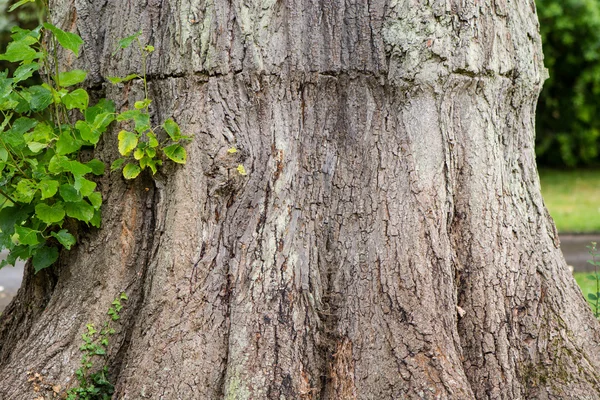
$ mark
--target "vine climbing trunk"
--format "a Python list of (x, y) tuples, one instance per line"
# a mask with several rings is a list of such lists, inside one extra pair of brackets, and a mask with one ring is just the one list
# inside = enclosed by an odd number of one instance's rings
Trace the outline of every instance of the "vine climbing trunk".
[[(545, 76), (534, 2), (433, 0), (163, 1), (154, 0), (64, 1), (51, 1), (51, 22), (66, 30), (77, 31), (86, 42), (79, 60), (63, 55), (63, 61), (91, 71), (86, 85), (125, 109), (144, 96), (140, 81), (111, 86), (105, 78), (139, 72), (140, 60), (133, 48), (112, 56), (118, 40), (142, 29), (144, 41), (157, 49), (148, 59), (148, 81), (155, 125), (172, 116), (193, 139), (185, 166), (166, 165), (154, 178), (146, 175), (127, 183), (119, 173), (107, 174), (99, 181), (104, 197), (102, 229), (79, 228), (79, 245), (62, 253), (56, 265), (34, 276), (30, 267), (20, 292), (0, 319), (0, 398), (4, 400), (54, 395), (74, 385), (86, 323), (103, 324), (112, 299), (122, 291), (130, 295), (106, 359), (117, 399), (493, 399), (596, 398), (600, 396), (600, 329), (563, 261), (556, 231), (541, 198), (534, 153), (534, 107)], [(99, 144), (94, 154), (108, 163), (118, 157), (115, 127)]]

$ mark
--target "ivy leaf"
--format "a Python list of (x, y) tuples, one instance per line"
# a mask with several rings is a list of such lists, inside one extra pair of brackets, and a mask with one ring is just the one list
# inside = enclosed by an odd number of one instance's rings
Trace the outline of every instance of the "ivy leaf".
[(12, 12), (13, 11), (24, 4), (32, 2), (35, 2), (35, 0), (21, 0), (11, 6), (8, 11), (8, 12)]
[(33, 76), (33, 73), (39, 69), (39, 64), (34, 62), (20, 66), (14, 71), (13, 75), (13, 79), (15, 83), (23, 81)]
[(55, 180), (43, 179), (45, 180), (41, 180), (38, 184), (38, 188), (40, 189), (42, 196), (41, 198), (42, 200), (53, 197), (57, 192), (59, 186), (59, 182)]
[(137, 109), (132, 110), (128, 110), (123, 112), (117, 117), (117, 121), (132, 120), (135, 122), (135, 130), (140, 133), (142, 133), (147, 130), (151, 129), (149, 116), (147, 113)]
[(45, 223), (49, 225), (55, 223), (61, 222), (65, 216), (65, 212), (62, 203), (57, 203), (53, 205), (49, 205), (44, 203), (40, 203), (35, 206), (35, 211), (36, 217)]
[(137, 74), (130, 74), (123, 78), (117, 77), (107, 77), (107, 78), (112, 84), (116, 84), (129, 81), (136, 78), (140, 78), (141, 77)]
[(148, 144), (151, 148), (155, 148), (159, 146), (159, 143), (156, 136), (153, 132), (149, 132), (147, 135), (148, 139)]
[(111, 171), (115, 171), (119, 169), (123, 164), (125, 161), (125, 159), (121, 158), (119, 158), (112, 163), (110, 169)]
[(143, 148), (137, 147), (134, 152), (133, 157), (134, 155), (134, 159), (139, 160), (143, 157), (145, 153)]
[(24, 146), (25, 142), (24, 133), (34, 127), (39, 123), (35, 120), (30, 118), (22, 117), (15, 121), (10, 129), (2, 134), (4, 141), (11, 146), (15, 148), (19, 148)]
[(173, 141), (179, 141), (181, 138), (181, 134), (180, 129), (178, 124), (171, 119), (167, 119), (163, 124), (163, 127), (167, 133)]
[(99, 100), (97, 104), (93, 106), (88, 108), (85, 112), (85, 120), (91, 123), (93, 123), (97, 115), (104, 113), (115, 113), (115, 106), (113, 102), (104, 98)]
[(37, 191), (37, 185), (33, 181), (26, 179), (21, 179), (16, 186), (16, 190), (13, 194), (13, 196), (17, 201), (25, 203), (29, 203), (32, 201), (36, 191)]
[(33, 130), (24, 134), (24, 138), (27, 143), (33, 142), (48, 143), (53, 139), (54, 135), (54, 131), (52, 127), (45, 122), (39, 122)]
[(92, 172), (92, 169), (84, 164), (80, 163), (81, 162), (71, 160), (69, 163), (69, 170), (73, 175), (78, 176), (82, 176), (88, 173)]
[(94, 215), (94, 210), (93, 206), (86, 202), (82, 200), (83, 201), (69, 203), (65, 203), (65, 209), (68, 216), (84, 222), (89, 222)]
[(85, 164), (85, 165), (91, 168), (93, 174), (99, 176), (99, 175), (103, 175), (105, 170), (105, 164), (101, 161), (97, 159), (93, 159)]
[(79, 191), (82, 195), (86, 197), (93, 193), (96, 187), (96, 183), (92, 181), (86, 179), (81, 176), (75, 176), (75, 182), (73, 186), (75, 189)]
[(67, 250), (70, 250), (72, 246), (76, 243), (76, 238), (65, 229), (63, 229), (57, 232), (51, 232), (51, 236), (55, 237)]
[(71, 129), (64, 129), (60, 135), (56, 143), (56, 154), (61, 155), (65, 155), (73, 153), (79, 150), (83, 145), (82, 141), (76, 139), (70, 130)]
[(66, 32), (49, 23), (44, 23), (43, 26), (52, 32), (58, 41), (61, 46), (66, 49), (71, 50), (78, 58), (80, 46), (83, 44), (83, 41), (79, 35), (70, 32)]
[(99, 210), (95, 210), (94, 215), (90, 221), (90, 224), (95, 227), (98, 228), (102, 227), (101, 226), (101, 213)]
[(88, 197), (87, 195), (88, 199), (94, 208), (94, 209), (98, 210), (101, 207), (102, 203), (102, 197), (100, 193), (98, 192), (92, 192)]
[(83, 111), (88, 107), (89, 101), (89, 96), (87, 92), (83, 89), (77, 89), (73, 91), (66, 94), (62, 99), (63, 104), (65, 105), (67, 109), (71, 110), (72, 109), (77, 108)]
[(53, 95), (51, 91), (39, 85), (37, 85), (29, 88), (28, 90), (31, 95), (31, 99), (29, 103), (31, 110), (36, 112), (41, 111), (47, 108), (54, 100)]
[(58, 74), (58, 80), (55, 75), (53, 78), (59, 87), (68, 87), (82, 82), (86, 79), (87, 75), (87, 71), (77, 69), (72, 71), (63, 72)]
[(4, 234), (11, 235), (14, 233), (15, 226), (20, 224), (27, 219), (33, 211), (33, 206), (28, 205), (26, 206), (22, 206), (6, 207), (0, 210), (0, 229)]
[(123, 130), (121, 130), (118, 135), (119, 145), (118, 143), (118, 148), (121, 155), (126, 156), (136, 147), (138, 142), (138, 138), (136, 134)]
[(59, 191), (60, 195), (66, 203), (67, 202), (78, 202), (82, 200), (82, 196), (79, 192), (73, 185), (67, 184), (62, 184), (64, 185), (60, 185)]
[(43, 269), (48, 267), (52, 265), (58, 258), (58, 248), (54, 247), (43, 246), (35, 251), (32, 262), (36, 273)]
[(133, 179), (137, 177), (140, 174), (141, 170), (139, 166), (134, 164), (128, 163), (123, 169), (123, 176), (127, 179)]
[(19, 238), (19, 244), (30, 245), (35, 245), (40, 243), (38, 236), (38, 234), (42, 232), (35, 230), (22, 226), (16, 226), (14, 231), (18, 234)]
[[(147, 166), (151, 169), (153, 174), (156, 174), (157, 170), (157, 165), (162, 165), (162, 161), (160, 160), (156, 160), (152, 158), (148, 157), (144, 157), (139, 160), (140, 166), (144, 170)], [(155, 150), (149, 148), (146, 150)]]
[[(35, 39), (32, 38), (28, 36), (18, 41), (14, 41), (10, 43), (7, 47), (6, 52), (0, 56), (0, 60), (5, 60), (11, 62), (17, 62), (31, 60), (35, 59), (39, 57), (38, 53), (32, 48), (29, 46), (34, 43), (35, 43)], [(33, 43), (29, 40), (33, 39)]]
[(151, 100), (147, 98), (142, 101), (136, 101), (134, 105), (135, 108), (140, 110), (149, 106), (151, 102)]
[(48, 145), (44, 143), (34, 142), (29, 142), (27, 146), (33, 153), (37, 153), (48, 146)]
[(114, 56), (118, 51), (120, 49), (124, 49), (126, 48), (135, 40), (142, 34), (142, 30), (140, 30), (132, 35), (119, 40), (118, 45), (119, 46), (112, 55)]
[(163, 151), (168, 158), (177, 163), (182, 164), (186, 163), (187, 154), (185, 149), (181, 145), (177, 144), (173, 144), (164, 148)]
[(48, 164), (48, 171), (55, 174), (63, 172), (68, 171), (69, 164), (69, 160), (66, 156), (55, 154), (50, 160)]

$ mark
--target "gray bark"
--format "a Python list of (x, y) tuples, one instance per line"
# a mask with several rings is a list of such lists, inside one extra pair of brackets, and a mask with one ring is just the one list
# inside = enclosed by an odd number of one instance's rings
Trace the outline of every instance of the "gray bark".
[[(52, 3), (54, 23), (79, 32), (87, 43), (82, 58), (71, 62), (92, 71), (89, 86), (115, 100), (122, 110), (140, 97), (140, 83), (115, 88), (106, 84), (105, 77), (139, 72), (141, 61), (133, 49), (112, 57), (117, 40), (142, 28), (144, 39), (157, 49), (150, 59), (149, 77), (155, 124), (172, 115), (193, 136), (187, 166), (166, 166), (153, 180), (147, 175), (130, 184), (114, 173), (103, 178), (103, 229), (80, 231), (80, 245), (62, 256), (53, 269), (34, 276), (29, 269), (24, 287), (0, 320), (0, 399), (22, 399), (34, 393), (52, 398), (51, 392), (34, 392), (27, 373), (39, 373), (45, 382), (70, 387), (79, 361), (79, 338), (87, 322), (102, 323), (111, 300), (123, 289), (131, 296), (117, 336), (112, 340), (109, 364), (118, 399), (565, 399), (600, 398), (600, 331), (562, 257), (556, 231), (541, 198), (534, 154), (534, 107), (545, 76), (534, 2), (453, 0), (287, 1), (77, 1)], [(116, 129), (97, 147), (96, 154), (108, 163), (117, 156)], [(241, 162), (249, 173), (241, 177), (235, 169)], [(232, 145), (240, 152), (226, 153)]]

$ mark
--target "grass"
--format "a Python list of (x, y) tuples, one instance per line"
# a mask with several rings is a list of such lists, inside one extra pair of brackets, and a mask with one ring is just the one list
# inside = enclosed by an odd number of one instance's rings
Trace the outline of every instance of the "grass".
[(581, 272), (577, 272), (573, 274), (573, 275), (581, 289), (585, 298), (587, 299), (588, 293), (596, 293), (596, 281), (586, 278), (589, 276), (594, 274), (592, 273)]
[(585, 233), (600, 232), (600, 170), (556, 170), (540, 169), (540, 175), (542, 192), (545, 203), (556, 224), (559, 233)]

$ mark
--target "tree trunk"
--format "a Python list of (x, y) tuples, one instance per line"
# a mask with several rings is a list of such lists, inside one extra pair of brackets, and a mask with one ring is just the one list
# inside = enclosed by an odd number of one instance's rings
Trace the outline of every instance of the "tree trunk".
[[(133, 48), (111, 57), (118, 40), (142, 28), (144, 40), (157, 48), (149, 60), (149, 81), (155, 125), (172, 115), (193, 137), (186, 166), (166, 165), (158, 175), (125, 182), (118, 173), (108, 174), (100, 181), (105, 201), (102, 230), (81, 228), (78, 247), (63, 253), (55, 267), (36, 275), (27, 269), (24, 286), (0, 319), (0, 396), (2, 400), (52, 396), (51, 385), (72, 386), (81, 355), (79, 349), (86, 323), (102, 324), (111, 301), (122, 290), (130, 295), (117, 334), (111, 339), (108, 363), (116, 399), (589, 399), (600, 398), (600, 330), (562, 257), (556, 231), (541, 198), (534, 152), (534, 107), (545, 76), (534, 1), (417, 0), (177, 1), (142, 0), (56, 1), (51, 5), (54, 24), (80, 33), (87, 44), (80, 60), (63, 59), (91, 70), (89, 86), (126, 108), (141, 96), (140, 83), (118, 88), (105, 83), (105, 77), (140, 72), (142, 62)], [(117, 157), (116, 127), (95, 151), (108, 164)], [(236, 172), (238, 164), (246, 166), (247, 177)]]

